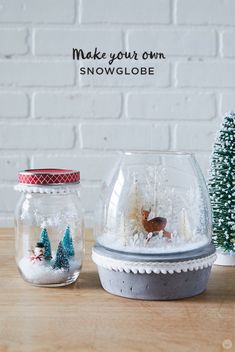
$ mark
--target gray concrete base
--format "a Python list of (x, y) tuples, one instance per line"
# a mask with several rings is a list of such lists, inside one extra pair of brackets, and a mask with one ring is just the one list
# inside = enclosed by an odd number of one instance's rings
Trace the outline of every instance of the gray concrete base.
[[(142, 274), (138, 273), (137, 274), (111, 270), (98, 265), (98, 270), (101, 283), (104, 289), (110, 293), (116, 295), (134, 299), (153, 300), (172, 300), (190, 297), (200, 294), (206, 289), (211, 269), (210, 266), (202, 269), (184, 272), (170, 274), (170, 273), (165, 274), (161, 273), (157, 274), (153, 273), (153, 272), (149, 274), (145, 273)], [(208, 245), (195, 251), (181, 254), (179, 256), (178, 261), (182, 261), (182, 259), (202, 258), (214, 253), (215, 249), (213, 245)], [(106, 249), (96, 245), (93, 250), (106, 255), (126, 259), (126, 258), (130, 259), (131, 255), (124, 253), (113, 253)], [(168, 262), (172, 260), (172, 256), (165, 255), (165, 257), (161, 256), (161, 261), (164, 260)], [(154, 261), (153, 256), (150, 258), (146, 254), (144, 257), (146, 261), (150, 259)], [(138, 260), (143, 259), (143, 256), (138, 256)], [(176, 260), (177, 255), (174, 254), (174, 263)], [(133, 256), (136, 260), (136, 255)]]
[(153, 273), (149, 274), (138, 274), (128, 273), (110, 270), (102, 267), (98, 267), (99, 276), (103, 288), (110, 293), (116, 295), (134, 299), (155, 300), (172, 300), (195, 296), (201, 293), (206, 289), (211, 269), (210, 267), (195, 271), (191, 271), (171, 274), (157, 274)]

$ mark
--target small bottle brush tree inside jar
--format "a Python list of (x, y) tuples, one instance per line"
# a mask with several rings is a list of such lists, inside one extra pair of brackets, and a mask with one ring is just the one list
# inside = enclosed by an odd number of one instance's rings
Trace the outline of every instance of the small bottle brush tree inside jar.
[(48, 235), (47, 229), (45, 228), (43, 228), (42, 232), (41, 230), (40, 238), (40, 242), (43, 243), (45, 248), (44, 257), (46, 260), (50, 260), (52, 258), (51, 251), (51, 246), (50, 241)]
[(230, 113), (225, 116), (220, 130), (217, 135), (211, 159), (209, 183), (209, 190), (213, 216), (213, 234), (212, 238), (215, 245), (218, 249), (218, 258), (215, 264), (228, 265), (235, 265), (235, 113)]

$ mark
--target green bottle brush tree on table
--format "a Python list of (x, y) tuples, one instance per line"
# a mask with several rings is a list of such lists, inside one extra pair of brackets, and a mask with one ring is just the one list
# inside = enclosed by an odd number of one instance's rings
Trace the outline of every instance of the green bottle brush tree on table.
[(209, 190), (211, 202), (213, 218), (213, 234), (212, 238), (215, 245), (218, 249), (218, 258), (216, 264), (227, 265), (235, 265), (235, 113), (228, 113), (225, 117), (216, 138), (211, 159), (209, 183)]

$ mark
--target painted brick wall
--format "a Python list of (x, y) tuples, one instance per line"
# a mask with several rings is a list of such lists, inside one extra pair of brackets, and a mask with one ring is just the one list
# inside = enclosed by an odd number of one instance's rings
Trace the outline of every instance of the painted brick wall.
[[(195, 154), (206, 176), (208, 165), (208, 160), (215, 131), (218, 127), (223, 113), (235, 108), (235, 0), (79, 0), (0, 0), (0, 226), (12, 226), (12, 215), (18, 195), (13, 190), (17, 170), (32, 167), (70, 167), (80, 169), (82, 175), (84, 202), (88, 227), (93, 214), (101, 180), (115, 161), (115, 150), (126, 149), (190, 150)], [(163, 63), (157, 63), (157, 75), (149, 77), (78, 77), (78, 65), (71, 58), (72, 47), (80, 47), (87, 51), (97, 47), (102, 51), (137, 50), (152, 50), (164, 52), (167, 58)]]

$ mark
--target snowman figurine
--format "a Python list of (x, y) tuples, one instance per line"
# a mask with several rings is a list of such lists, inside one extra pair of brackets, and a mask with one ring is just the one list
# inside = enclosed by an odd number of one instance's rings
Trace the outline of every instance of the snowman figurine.
[(33, 254), (30, 259), (32, 259), (30, 260), (34, 263), (38, 262), (36, 263), (43, 262), (44, 260), (44, 256), (45, 248), (43, 243), (42, 242), (38, 242), (35, 247), (36, 248), (32, 251), (33, 253)]

